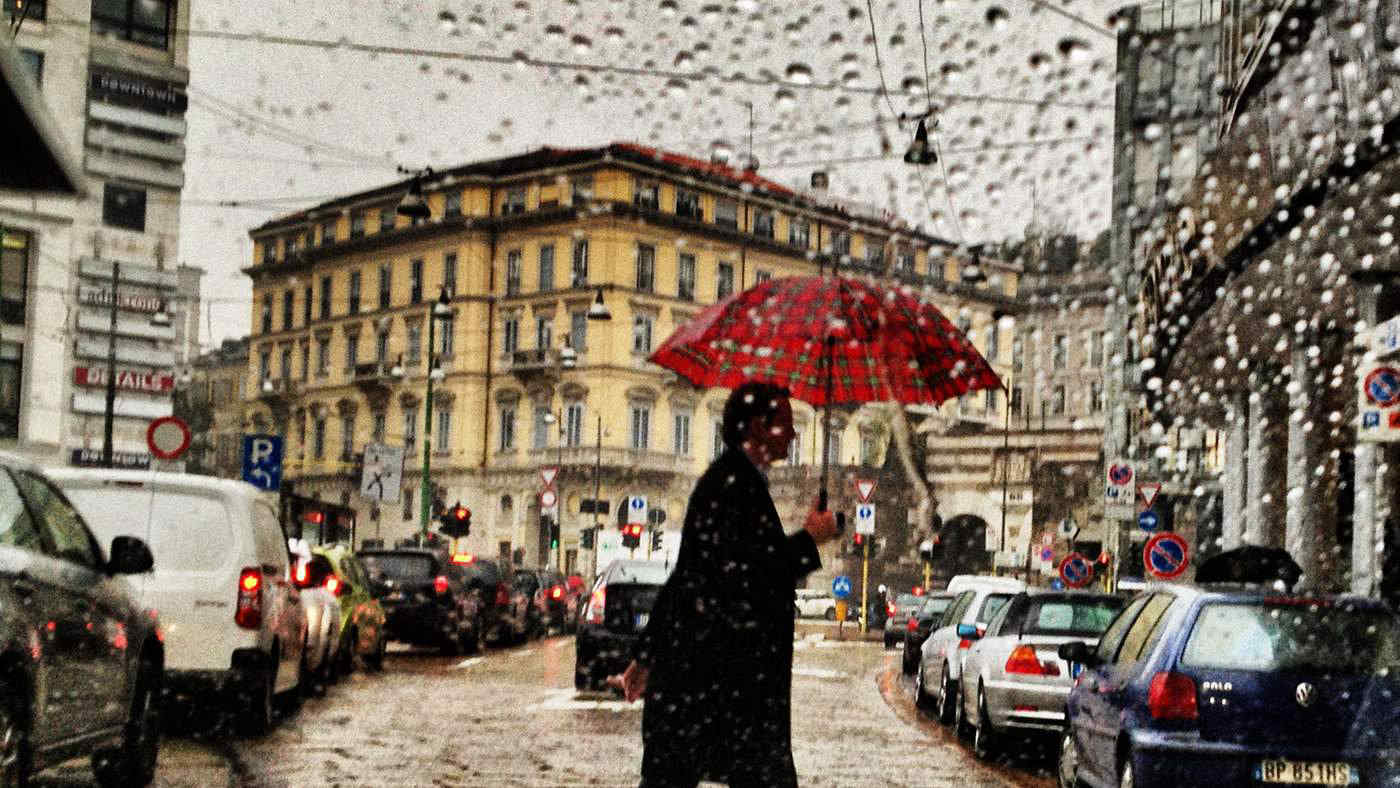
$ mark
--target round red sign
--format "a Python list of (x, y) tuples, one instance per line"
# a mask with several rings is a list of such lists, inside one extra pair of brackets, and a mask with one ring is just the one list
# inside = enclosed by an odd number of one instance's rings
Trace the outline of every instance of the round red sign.
[(188, 426), (176, 416), (167, 416), (152, 420), (147, 431), (147, 442), (152, 455), (159, 459), (166, 460), (175, 460), (186, 451), (191, 443), (192, 435)]

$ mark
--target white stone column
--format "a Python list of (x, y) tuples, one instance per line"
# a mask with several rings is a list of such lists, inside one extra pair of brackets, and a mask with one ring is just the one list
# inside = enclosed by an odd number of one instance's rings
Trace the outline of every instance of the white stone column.
[(1248, 412), (1248, 445), (1246, 455), (1247, 513), (1242, 541), (1252, 545), (1280, 546), (1282, 529), (1278, 528), (1283, 512), (1283, 502), (1279, 491), (1283, 489), (1285, 463), (1277, 439), (1280, 435), (1277, 421), (1282, 411), (1272, 392), (1262, 393), (1256, 391), (1250, 397)]
[(1247, 420), (1249, 407), (1246, 397), (1240, 393), (1232, 393), (1226, 411), (1228, 420), (1225, 430), (1225, 464), (1222, 481), (1222, 550), (1229, 550), (1241, 546), (1247, 516), (1246, 501), (1246, 461), (1248, 442)]
[(1320, 576), (1320, 529), (1324, 526), (1319, 515), (1319, 493), (1313, 471), (1320, 459), (1318, 436), (1313, 432), (1312, 388), (1310, 384), (1305, 343), (1295, 342), (1291, 355), (1291, 378), (1288, 389), (1285, 518), (1285, 548), (1304, 571), (1302, 586), (1316, 589), (1323, 582)]
[[(1357, 441), (1354, 448), (1353, 521), (1351, 559), (1351, 592), (1372, 597), (1378, 593), (1379, 585), (1377, 539), (1379, 533), (1376, 500), (1377, 466), (1381, 458), (1376, 443)], [(1357, 315), (1369, 327), (1375, 325), (1377, 314), (1377, 287), (1360, 281), (1355, 288)]]

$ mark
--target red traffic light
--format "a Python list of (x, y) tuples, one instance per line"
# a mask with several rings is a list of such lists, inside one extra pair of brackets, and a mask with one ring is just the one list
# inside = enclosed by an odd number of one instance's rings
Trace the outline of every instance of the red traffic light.
[(459, 504), (453, 508), (451, 515), (453, 519), (462, 522), (470, 520), (471, 514), (470, 510), (466, 507)]
[(923, 587), (919, 586), (914, 586), (912, 590), (913, 595), (917, 597), (919, 596), (923, 596), (924, 592)]
[(857, 546), (862, 546), (864, 543), (864, 534), (856, 533), (853, 537), (853, 544)]
[(316, 525), (324, 524), (325, 518), (325, 513), (320, 510), (311, 510), (303, 513), (303, 520), (308, 523)]

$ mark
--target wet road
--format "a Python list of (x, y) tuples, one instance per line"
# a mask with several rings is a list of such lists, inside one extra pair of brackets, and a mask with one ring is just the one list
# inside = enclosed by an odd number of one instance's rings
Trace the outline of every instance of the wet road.
[[(570, 786), (635, 786), (640, 760), (640, 704), (626, 704), (610, 696), (579, 696), (572, 688), (574, 654), (572, 637), (552, 637), (515, 648), (463, 658), (402, 649), (392, 649), (383, 675), (358, 673), (331, 688), (324, 698), (311, 698), (263, 739), (222, 739), (172, 735), (164, 744), (156, 784), (163, 786)], [(878, 643), (817, 640), (815, 635), (795, 643), (793, 724), (795, 760), (803, 786), (957, 786), (961, 788), (1051, 785), (1046, 761), (1015, 761), (1009, 767), (980, 764), (942, 728), (914, 710), (912, 684), (898, 673), (898, 651), (884, 651)], [(84, 764), (76, 762), (42, 775), (34, 784), (51, 788), (91, 784)]]

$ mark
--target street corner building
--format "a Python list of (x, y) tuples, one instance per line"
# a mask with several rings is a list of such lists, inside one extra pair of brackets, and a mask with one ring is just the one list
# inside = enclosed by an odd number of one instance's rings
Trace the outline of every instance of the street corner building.
[[(952, 315), (1005, 379), (1011, 332), (999, 330), (1014, 301), (1020, 267), (989, 257), (980, 266), (991, 274), (969, 284), (959, 274), (968, 261), (950, 242), (926, 235), (869, 206), (777, 183), (747, 169), (628, 144), (579, 149), (550, 148), (428, 172), (272, 220), (251, 230), (254, 303), (241, 416), (252, 430), (286, 438), (285, 478), (297, 495), (356, 509), (356, 539), (393, 544), (420, 531), (425, 497), (435, 506), (461, 502), (473, 511), (471, 532), (457, 550), (587, 574), (626, 554), (617, 525), (639, 510), (654, 538), (643, 539), (637, 557), (674, 555), (687, 497), (706, 465), (721, 452), (720, 421), (726, 391), (700, 390), (646, 359), (665, 338), (708, 305), (768, 278), (837, 272), (908, 285)], [(887, 458), (891, 421), (880, 405), (837, 411), (828, 437), (814, 408), (795, 402), (796, 436), (788, 463), (768, 473), (779, 510), (791, 528), (815, 499), (823, 450), (836, 467), (835, 506), (854, 509), (854, 476), (877, 474)], [(371, 499), (362, 494), (362, 458), (369, 443), (404, 449), (399, 485)], [(975, 414), (982, 424), (1001, 424), (1008, 402), (997, 392), (926, 410), (951, 422)], [(848, 548), (829, 544), (823, 566)], [(904, 511), (882, 515), (906, 529)]]

